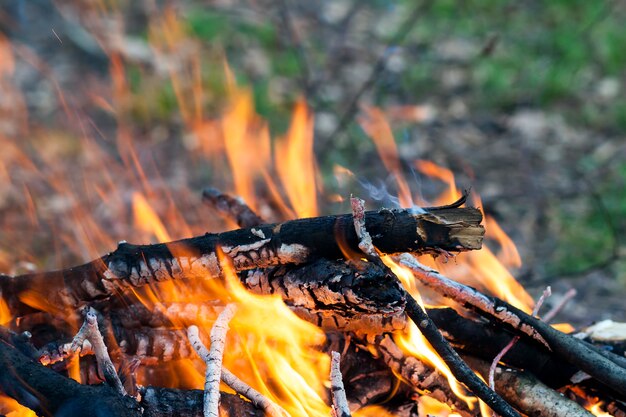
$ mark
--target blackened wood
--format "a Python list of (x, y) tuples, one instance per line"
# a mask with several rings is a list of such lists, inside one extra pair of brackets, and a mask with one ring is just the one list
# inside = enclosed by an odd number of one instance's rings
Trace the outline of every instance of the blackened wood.
[(202, 195), (203, 201), (212, 206), (225, 217), (236, 222), (240, 228), (247, 228), (257, 226), (265, 223), (244, 201), (227, 193), (225, 193), (215, 188), (210, 187), (203, 190)]
[[(317, 258), (337, 259), (342, 257), (344, 250), (358, 252), (358, 242), (351, 215), (340, 215), (296, 220), (278, 224), (262, 225), (257, 227), (195, 237), (167, 243), (148, 245), (134, 245), (122, 242), (115, 251), (91, 262), (75, 267), (57, 271), (14, 276), (0, 275), (0, 291), (13, 315), (22, 315), (34, 310), (21, 300), (25, 293), (32, 292), (47, 300), (50, 311), (66, 306), (78, 307), (88, 302), (106, 298), (131, 286), (135, 287), (170, 279), (216, 277), (221, 271), (216, 252), (219, 246), (230, 259), (238, 271), (261, 267), (290, 264), (301, 264)], [(365, 218), (366, 224), (377, 248), (384, 253), (408, 252), (437, 254), (443, 251), (453, 252), (480, 249), (484, 232), (480, 210), (473, 208), (433, 208), (420, 214), (412, 210), (383, 210), (367, 212)]]
[(364, 349), (373, 346), (376, 353), (391, 370), (416, 391), (419, 393), (427, 392), (432, 397), (443, 403), (448, 404), (451, 408), (464, 417), (475, 416), (478, 414), (470, 410), (465, 402), (456, 396), (453, 392), (445, 376), (431, 366), (419, 359), (408, 355), (400, 349), (393, 340), (391, 335), (387, 334), (375, 337), (373, 341), (364, 343)]
[(441, 333), (423, 309), (414, 298), (407, 293), (406, 313), (412, 319), (424, 336), (447, 365), (456, 379), (462, 383), (475, 395), (481, 399), (495, 412), (504, 417), (520, 417), (520, 415), (505, 401), (496, 393), (492, 390), (479, 378), (474, 373), (444, 338)]
[(135, 417), (141, 416), (141, 412), (137, 402), (130, 397), (123, 397), (115, 392), (111, 387), (105, 385), (93, 386), (82, 385), (43, 366), (21, 353), (5, 340), (0, 340), (0, 391), (16, 400), (21, 404), (32, 409), (42, 416), (66, 415), (97, 416), (109, 415)]
[[(495, 390), (518, 410), (528, 416), (541, 417), (594, 417), (591, 413), (578, 404), (540, 382), (532, 374), (518, 370), (498, 367), (495, 373)], [(490, 362), (465, 357), (466, 362), (471, 365), (473, 369), (481, 373), (484, 378), (488, 378), (490, 367)]]
[(524, 337), (532, 337), (543, 342), (546, 346), (562, 358), (604, 384), (607, 388), (615, 390), (621, 395), (622, 399), (626, 399), (626, 368), (622, 365), (625, 360), (609, 352), (600, 351), (585, 342), (556, 330), (552, 326), (498, 298), (483, 294), (473, 288), (452, 280), (431, 269), (420, 264), (410, 255), (404, 254), (397, 257), (400, 263), (412, 269), (416, 278), (422, 283), (442, 295), (450, 298), (485, 317), (499, 322), (519, 333)]
[[(484, 320), (478, 321), (461, 316), (453, 308), (435, 308), (427, 310), (428, 315), (443, 333), (445, 337), (458, 351), (490, 362), (516, 335), (502, 327)], [(508, 365), (529, 371), (544, 383), (554, 388), (559, 388), (569, 383), (569, 378), (578, 371), (578, 369), (548, 350), (544, 345), (530, 338), (521, 338), (505, 355), (500, 361)]]
[[(203, 398), (204, 392), (201, 390), (185, 390), (166, 388), (146, 387), (139, 390), (142, 396), (140, 404), (146, 409), (143, 417), (203, 417)], [(267, 415), (263, 411), (256, 408), (253, 404), (239, 396), (222, 392), (220, 396), (220, 416), (231, 417), (264, 417)]]

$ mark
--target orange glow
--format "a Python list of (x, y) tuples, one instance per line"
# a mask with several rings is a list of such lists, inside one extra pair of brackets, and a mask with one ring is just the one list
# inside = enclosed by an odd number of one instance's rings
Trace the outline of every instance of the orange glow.
[(0, 292), (0, 325), (4, 325), (10, 321), (12, 317), (12, 316), (9, 309), (7, 304), (3, 298), (2, 297)]
[(36, 417), (36, 413), (29, 409), (19, 404), (18, 402), (11, 398), (0, 394), (0, 415), (3, 415), (7, 417)]
[(454, 175), (451, 170), (442, 167), (430, 161), (424, 160), (417, 160), (415, 163), (415, 168), (422, 173), (430, 177), (438, 180), (442, 182), (446, 185), (447, 189), (441, 194), (438, 197), (433, 203), (435, 205), (441, 205), (448, 204), (456, 200), (461, 196), (456, 186)]
[(555, 323), (551, 324), (551, 326), (556, 329), (564, 333), (571, 333), (575, 331), (575, 329), (571, 324), (567, 323)]
[(167, 242), (172, 240), (165, 227), (154, 210), (150, 206), (144, 197), (140, 193), (134, 192), (132, 198), (134, 223), (136, 228), (145, 233), (152, 234), (157, 238), (159, 242)]
[[(452, 374), (448, 367), (435, 351), (413, 322), (411, 320), (407, 333), (393, 335), (399, 347), (409, 354), (422, 360), (434, 367), (443, 375), (447, 378), (449, 384), (453, 392), (461, 399), (465, 401), (472, 410), (477, 401), (475, 397), (471, 397), (466, 395), (463, 389)], [(420, 305), (424, 306), (420, 295), (415, 285), (415, 280), (410, 270), (394, 262), (390, 256), (383, 256), (381, 259), (399, 278), (403, 284)]]
[(383, 112), (379, 108), (367, 106), (363, 108), (364, 116), (359, 118), (359, 123), (366, 133), (371, 137), (386, 168), (394, 178), (397, 184), (400, 203), (403, 207), (412, 207), (413, 201), (409, 186), (402, 174), (401, 165), (396, 144), (391, 128), (386, 120)]
[(299, 218), (318, 216), (316, 190), (316, 179), (317, 175), (313, 150), (313, 119), (304, 100), (300, 99), (296, 104), (290, 128), (286, 136), (276, 143), (275, 152), (276, 167), (280, 178), (286, 190), (290, 203)]
[(598, 417), (613, 417), (613, 415), (607, 412), (602, 410), (601, 407), (603, 403), (601, 402), (597, 402), (597, 403), (591, 406), (587, 407), (586, 408), (594, 415)]

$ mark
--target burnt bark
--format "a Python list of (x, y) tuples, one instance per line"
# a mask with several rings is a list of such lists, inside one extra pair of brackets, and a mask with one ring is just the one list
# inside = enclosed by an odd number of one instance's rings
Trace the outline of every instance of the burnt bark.
[[(142, 397), (140, 405), (145, 408), (144, 417), (204, 417), (203, 412), (203, 399), (204, 391), (200, 390), (184, 390), (168, 388), (146, 387), (140, 390)], [(263, 411), (258, 409), (250, 402), (237, 395), (230, 394), (222, 392), (220, 396), (220, 416), (231, 417), (264, 417), (267, 415)]]
[(265, 223), (242, 199), (232, 196), (217, 189), (211, 187), (203, 190), (202, 195), (203, 201), (213, 207), (224, 217), (235, 222), (241, 228), (247, 228), (257, 226)]
[[(358, 238), (353, 226), (352, 215), (339, 215), (296, 220), (215, 234), (211, 234), (165, 243), (150, 245), (135, 245), (121, 242), (116, 250), (98, 259), (82, 265), (57, 271), (12, 276), (0, 275), (0, 291), (13, 315), (23, 315), (34, 310), (20, 300), (27, 291), (37, 293), (47, 300), (50, 311), (58, 310), (60, 306), (79, 307), (88, 302), (107, 298), (128, 288), (172, 279), (218, 277), (221, 273), (218, 253), (219, 247), (238, 271), (281, 265), (305, 263), (318, 258), (341, 259), (346, 251), (358, 253)], [(408, 252), (437, 254), (442, 251), (453, 252), (477, 249), (481, 247), (484, 228), (480, 223), (483, 217), (477, 208), (434, 208), (418, 213), (412, 210), (387, 210), (373, 211), (365, 213), (365, 221), (377, 248), (384, 253)]]
[[(495, 374), (495, 388), (497, 392), (518, 410), (528, 416), (541, 417), (593, 417), (593, 415), (578, 404), (546, 386), (529, 373), (518, 370), (498, 367)], [(486, 379), (488, 378), (490, 363), (466, 357), (465, 360)]]
[(139, 405), (130, 397), (122, 397), (112, 388), (106, 385), (92, 386), (82, 385), (43, 366), (21, 353), (5, 340), (0, 340), (0, 369), (4, 369), (0, 374), (0, 391), (15, 399), (21, 404), (30, 408), (42, 416), (71, 416), (75, 415), (92, 416), (113, 415), (123, 417), (141, 417)]

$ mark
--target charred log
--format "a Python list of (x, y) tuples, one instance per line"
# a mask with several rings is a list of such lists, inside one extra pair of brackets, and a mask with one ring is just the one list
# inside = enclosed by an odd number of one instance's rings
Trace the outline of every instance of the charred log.
[[(148, 245), (134, 245), (122, 242), (115, 251), (91, 262), (64, 270), (15, 276), (0, 275), (0, 292), (14, 315), (22, 315), (34, 310), (20, 300), (27, 291), (42, 295), (41, 299), (47, 300), (49, 311), (55, 311), (61, 306), (78, 307), (88, 302), (107, 298), (129, 287), (137, 287), (170, 279), (218, 277), (221, 272), (217, 251), (219, 247), (230, 259), (238, 271), (262, 267), (291, 264), (301, 264), (317, 258), (337, 259), (343, 257), (344, 250), (358, 251), (358, 239), (352, 223), (352, 215), (340, 215), (297, 220), (195, 237), (167, 243)], [(406, 252), (423, 253), (455, 252), (481, 248), (483, 232), (481, 212), (474, 208), (433, 208), (420, 214), (410, 210), (383, 210), (365, 213), (365, 221), (378, 249), (386, 253)]]
[(82, 385), (47, 368), (21, 353), (5, 340), (0, 340), (0, 367), (4, 370), (0, 375), (0, 391), (15, 399), (21, 404), (30, 408), (42, 416), (67, 415), (97, 416), (108, 415), (135, 417), (141, 416), (140, 408), (136, 402), (130, 397), (120, 395), (112, 388), (106, 385), (92, 386)]

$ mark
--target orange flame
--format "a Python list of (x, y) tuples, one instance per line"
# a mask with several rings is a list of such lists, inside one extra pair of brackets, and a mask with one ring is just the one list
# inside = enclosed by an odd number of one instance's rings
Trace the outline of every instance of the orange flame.
[(150, 206), (144, 197), (140, 193), (134, 192), (132, 198), (134, 219), (134, 223), (137, 229), (145, 233), (152, 234), (157, 238), (159, 242), (167, 242), (172, 240), (165, 227), (154, 210)]
[(590, 412), (597, 417), (612, 417), (614, 416), (604, 410), (600, 407), (604, 404), (602, 402), (598, 402), (594, 404), (585, 408)]
[(29, 409), (19, 404), (18, 402), (11, 398), (0, 394), (0, 415), (3, 415), (7, 417), (36, 417), (36, 413)]
[(284, 185), (291, 204), (298, 217), (313, 217), (318, 215), (316, 192), (316, 176), (315, 159), (313, 153), (313, 119), (304, 100), (300, 99), (297, 103), (294, 112), (290, 129), (286, 136), (276, 143), (275, 155), (277, 170), (283, 185)]

